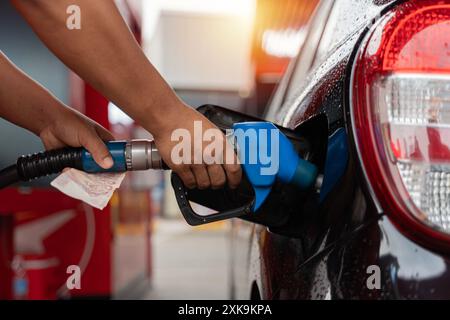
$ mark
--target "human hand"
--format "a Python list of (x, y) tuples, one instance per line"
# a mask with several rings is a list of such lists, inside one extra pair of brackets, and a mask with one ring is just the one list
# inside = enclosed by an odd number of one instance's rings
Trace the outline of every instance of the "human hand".
[(104, 142), (114, 140), (113, 135), (107, 130), (99, 124), (80, 113), (66, 106), (60, 106), (49, 116), (49, 120), (38, 133), (46, 149), (49, 150), (60, 148), (67, 146), (74, 147), (85, 147), (92, 155), (97, 164), (104, 169), (110, 169), (113, 165), (113, 160)]
[[(217, 189), (223, 187), (227, 181), (230, 188), (236, 188), (240, 183), (242, 176), (242, 170), (233, 148), (227, 141), (223, 133), (206, 118), (194, 109), (181, 103), (179, 103), (171, 106), (164, 115), (163, 120), (157, 125), (154, 124), (148, 129), (154, 137), (158, 149), (164, 161), (174, 172), (178, 174), (188, 188), (194, 188), (205, 189), (210, 188)], [(189, 139), (190, 163), (180, 163), (173, 158), (178, 156), (174, 149), (181, 141), (172, 141), (172, 136), (176, 131), (181, 133), (185, 132)], [(212, 141), (221, 148), (215, 148), (213, 154), (209, 155), (206, 148), (211, 142)], [(208, 132), (211, 134), (209, 141), (203, 141), (203, 135)], [(202, 129), (199, 136), (198, 127), (200, 122)], [(197, 127), (195, 130), (195, 123), (197, 123)]]

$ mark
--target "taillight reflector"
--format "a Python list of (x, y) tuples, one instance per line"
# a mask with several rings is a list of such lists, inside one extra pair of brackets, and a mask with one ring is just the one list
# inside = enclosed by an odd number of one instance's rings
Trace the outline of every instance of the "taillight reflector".
[(414, 0), (404, 3), (382, 18), (365, 39), (357, 56), (353, 72), (352, 103), (352, 112), (354, 131), (361, 159), (370, 183), (384, 211), (389, 215), (399, 228), (420, 242), (450, 247), (450, 27), (450, 1)]

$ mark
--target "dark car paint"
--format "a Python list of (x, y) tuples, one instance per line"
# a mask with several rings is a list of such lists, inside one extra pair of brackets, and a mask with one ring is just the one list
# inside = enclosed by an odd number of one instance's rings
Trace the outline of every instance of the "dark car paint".
[[(318, 54), (308, 77), (302, 83), (292, 101), (287, 101), (281, 106), (271, 106), (276, 110), (269, 113), (269, 120), (293, 129), (300, 128), (310, 120), (320, 115), (326, 115), (329, 137), (340, 128), (344, 128), (348, 134), (349, 150), (347, 168), (344, 175), (323, 203), (317, 206), (298, 207), (299, 214), (309, 216), (306, 223), (301, 226), (302, 236), (292, 237), (269, 231), (266, 227), (233, 220), (232, 241), (233, 258), (232, 265), (232, 293), (234, 298), (295, 299), (357, 299), (450, 298), (450, 284), (449, 257), (421, 247), (401, 234), (380, 211), (373, 196), (368, 188), (356, 151), (348, 115), (348, 86), (353, 54), (356, 50), (362, 36), (376, 19), (402, 1), (362, 0), (344, 0), (350, 10), (341, 9), (334, 17), (337, 22), (332, 40), (335, 44), (323, 55)], [(367, 271), (369, 266), (379, 266), (381, 273), (381, 289), (369, 289), (367, 284), (372, 273)]]

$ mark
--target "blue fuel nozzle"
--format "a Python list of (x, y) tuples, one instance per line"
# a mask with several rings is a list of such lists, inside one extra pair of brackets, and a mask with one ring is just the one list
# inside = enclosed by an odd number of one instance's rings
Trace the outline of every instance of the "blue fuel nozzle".
[[(233, 218), (251, 217), (264, 204), (271, 192), (274, 185), (278, 181), (284, 184), (296, 185), (300, 190), (306, 190), (315, 187), (319, 187), (322, 178), (318, 175), (318, 168), (313, 164), (301, 158), (296, 151), (291, 141), (274, 124), (267, 122), (246, 122), (234, 124), (227, 137), (234, 146), (245, 175), (242, 184), (236, 189), (232, 190), (225, 186), (223, 190), (190, 190), (185, 187), (181, 179), (176, 173), (172, 173), (171, 181), (180, 210), (188, 224), (195, 226)], [(192, 201), (211, 208), (218, 211), (209, 215), (198, 214), (191, 206)]]
[(267, 122), (246, 122), (244, 123), (238, 123), (233, 126), (233, 133), (232, 137), (236, 143), (236, 147), (243, 169), (255, 192), (255, 200), (253, 208), (254, 212), (260, 208), (267, 198), (271, 191), (273, 186), (278, 179), (282, 183), (294, 185), (303, 190), (313, 187), (316, 182), (318, 175), (318, 170), (315, 165), (303, 159), (299, 156), (291, 142), (273, 123)]

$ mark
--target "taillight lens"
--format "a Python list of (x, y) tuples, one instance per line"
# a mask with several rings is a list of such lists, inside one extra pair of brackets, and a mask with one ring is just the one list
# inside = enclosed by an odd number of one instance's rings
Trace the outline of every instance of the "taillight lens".
[(383, 209), (402, 230), (421, 242), (433, 243), (450, 247), (450, 1), (415, 0), (404, 3), (382, 18), (365, 39), (358, 54), (353, 72), (352, 103), (352, 112), (354, 131), (363, 165), (372, 187)]

